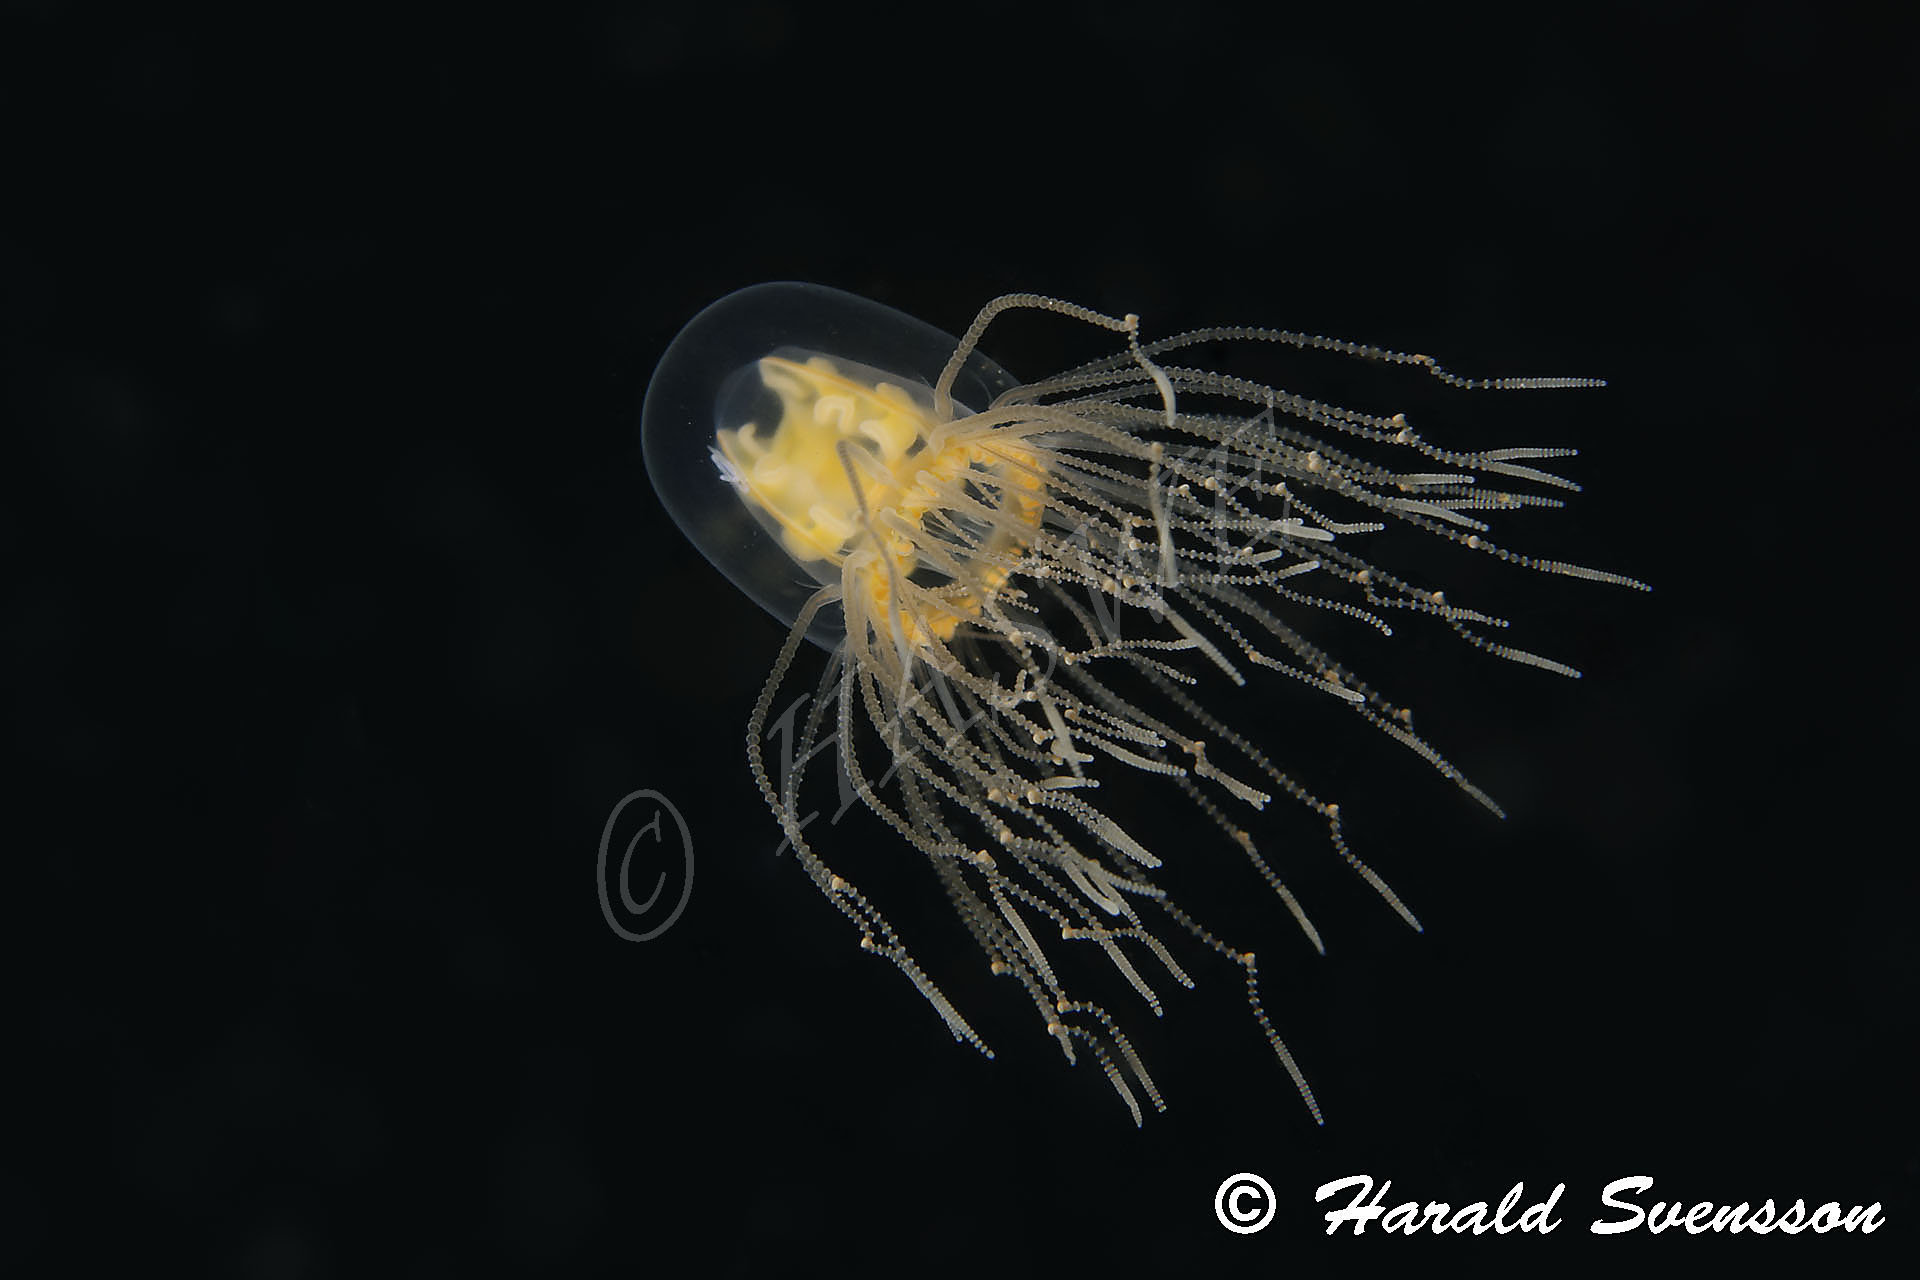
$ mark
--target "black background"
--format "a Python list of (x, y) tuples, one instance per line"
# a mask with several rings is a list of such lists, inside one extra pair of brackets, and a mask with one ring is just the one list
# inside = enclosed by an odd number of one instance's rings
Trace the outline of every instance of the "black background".
[[(1909, 514), (1913, 468), (1915, 31), (1835, 6), (1623, 5), (1491, 15), (1315, 7), (1254, 20), (1195, 4), (943, 9), (914, 19), (775, 5), (121, 15), (50, 2), (7, 6), (8, 227), (0, 238), (8, 429), (5, 647), (11, 768), (19, 1089), (0, 1258), (84, 1270), (101, 1250), (234, 1275), (832, 1271), (1314, 1265), (1338, 1272), (1455, 1258), (1514, 1265), (1666, 1252), (1717, 1261), (1750, 1240), (1589, 1236), (1605, 1181), (1646, 1173), (1658, 1199), (1883, 1202), (1878, 1237), (1799, 1237), (1800, 1258), (1844, 1268), (1873, 1242), (1913, 1252), (1916, 1205)], [(1360, 654), (1438, 746), (1509, 807), (1500, 823), (1391, 744), (1288, 687), (1205, 695), (1349, 814), (1349, 836), (1426, 920), (1416, 936), (1338, 866), (1314, 822), (1280, 805), (1261, 829), (1329, 940), (1317, 959), (1245, 869), (1215, 855), (1176, 809), (1141, 814), (1153, 843), (1188, 856), (1198, 913), (1262, 956), (1268, 1003), (1329, 1113), (1316, 1129), (1247, 1018), (1236, 971), (1188, 952), (1199, 986), (1157, 1021), (1116, 999), (1172, 1105), (1138, 1131), (1090, 1066), (1068, 1069), (1013, 994), (983, 977), (918, 860), (857, 814), (831, 838), (999, 1053), (974, 1056), (783, 859), (745, 766), (742, 728), (782, 632), (696, 555), (661, 513), (638, 456), (639, 409), (653, 364), (687, 318), (734, 287), (783, 277), (838, 285), (958, 331), (991, 295), (1028, 289), (1143, 318), (1149, 336), (1209, 323), (1277, 324), (1427, 352), (1465, 373), (1603, 373), (1608, 390), (1523, 397), (1441, 392), (1416, 374), (1298, 359), (1273, 375), (1470, 443), (1579, 443), (1582, 496), (1514, 541), (1646, 578), (1648, 595), (1444, 561), (1459, 591), (1513, 613), (1513, 640), (1583, 667), (1578, 684), (1492, 661), (1418, 627)], [(691, 828), (697, 878), (679, 922), (642, 946), (607, 928), (594, 883), (602, 822), (638, 788), (667, 796)], [(1353, 1172), (1394, 1180), (1387, 1203), (1566, 1193), (1551, 1237), (1324, 1240), (1312, 1188)], [(1106, 348), (1068, 325), (1014, 317), (987, 348), (1027, 377)], [(1213, 1221), (1213, 1188), (1242, 1168), (1276, 1185), (1274, 1225), (1241, 1239)]]

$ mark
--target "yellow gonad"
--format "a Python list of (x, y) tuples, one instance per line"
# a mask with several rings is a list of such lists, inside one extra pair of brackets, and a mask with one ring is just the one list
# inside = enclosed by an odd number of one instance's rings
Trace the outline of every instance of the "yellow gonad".
[[(929, 633), (944, 642), (1000, 592), (1043, 517), (1045, 476), (1032, 452), (1011, 439), (988, 437), (936, 421), (934, 407), (893, 382), (863, 379), (816, 354), (803, 361), (768, 355), (756, 363), (762, 383), (780, 401), (781, 420), (765, 434), (756, 422), (716, 432), (728, 479), (796, 561), (818, 573), (823, 565), (844, 573), (849, 586), (888, 628), (897, 622), (903, 642), (916, 652), (927, 648)], [(906, 605), (888, 605), (904, 594)]]

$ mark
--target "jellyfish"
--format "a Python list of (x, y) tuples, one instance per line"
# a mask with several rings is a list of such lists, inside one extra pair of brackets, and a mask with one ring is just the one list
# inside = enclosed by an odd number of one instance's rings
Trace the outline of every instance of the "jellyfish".
[[(1192, 809), (1323, 953), (1321, 936), (1257, 836), (1260, 812), (1281, 797), (1318, 816), (1332, 850), (1416, 931), (1416, 915), (1348, 845), (1338, 804), (1324, 800), (1213, 706), (1251, 679), (1290, 679), (1349, 710), (1497, 814), (1500, 807), (1414, 729), (1409, 711), (1307, 636), (1303, 615), (1332, 612), (1389, 635), (1403, 623), (1440, 626), (1496, 658), (1575, 678), (1575, 668), (1498, 639), (1507, 622), (1368, 557), (1367, 536), (1397, 524), (1523, 570), (1645, 590), (1624, 575), (1526, 554), (1494, 537), (1499, 512), (1559, 505), (1577, 485), (1540, 465), (1575, 454), (1565, 447), (1450, 448), (1425, 439), (1406, 418), (1341, 407), (1188, 361), (1196, 349), (1278, 346), (1409, 367), (1459, 389), (1513, 391), (1602, 387), (1583, 377), (1464, 378), (1423, 356), (1279, 329), (1216, 326), (1147, 341), (1138, 321), (1027, 293), (990, 300), (959, 339), (886, 306), (819, 285), (774, 282), (739, 290), (700, 312), (670, 344), (647, 390), (643, 414), (644, 461), (663, 506), (706, 558), (788, 628), (745, 727), (749, 770), (802, 869), (869, 951), (896, 966), (960, 1042), (994, 1054), (865, 891), (831, 865), (831, 836), (802, 809), (801, 778), (831, 759), (841, 786), (927, 864), (991, 973), (1015, 987), (1069, 1062), (1094, 1061), (1135, 1121), (1167, 1104), (1115, 1012), (1084, 992), (1087, 965), (1110, 968), (1156, 1017), (1167, 985), (1194, 986), (1174, 947), (1211, 949), (1241, 967), (1252, 1017), (1318, 1124), (1322, 1108), (1262, 1001), (1256, 955), (1221, 939), (1155, 882), (1165, 856), (1119, 822), (1102, 792), (1149, 787)], [(1108, 355), (1023, 383), (980, 350), (995, 318), (1021, 308), (1112, 334)], [(775, 705), (809, 642), (828, 655), (811, 689), (777, 717)]]

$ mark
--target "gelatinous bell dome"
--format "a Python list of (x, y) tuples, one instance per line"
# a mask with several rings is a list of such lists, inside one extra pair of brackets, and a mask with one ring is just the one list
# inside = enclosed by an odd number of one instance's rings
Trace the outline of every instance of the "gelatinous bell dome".
[[(781, 282), (750, 286), (714, 302), (685, 326), (667, 349), (648, 387), (643, 413), (643, 450), (649, 477), (668, 512), (694, 545), (741, 590), (784, 623), (790, 623), (826, 578), (821, 565), (797, 561), (728, 481), (717, 447), (721, 431), (737, 431), (759, 416), (779, 415), (755, 372), (764, 358), (818, 357), (883, 373), (916, 399), (933, 385), (959, 343), (956, 338), (902, 312), (839, 290), (807, 283)], [(955, 414), (982, 409), (1019, 381), (977, 350), (964, 361), (952, 389)], [(845, 627), (838, 609), (823, 609), (810, 628), (810, 638), (827, 648), (836, 645)]]

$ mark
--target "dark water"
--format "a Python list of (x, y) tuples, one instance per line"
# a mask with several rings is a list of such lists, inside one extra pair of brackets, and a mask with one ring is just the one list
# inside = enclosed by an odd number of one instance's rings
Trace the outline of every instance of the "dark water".
[[(649, 1266), (1034, 1269), (1061, 1261), (1369, 1268), (1471, 1253), (1484, 1262), (1635, 1248), (1587, 1233), (1607, 1181), (1649, 1174), (1652, 1200), (1883, 1203), (1883, 1242), (1913, 1228), (1915, 963), (1906, 794), (1914, 688), (1901, 616), (1914, 408), (1913, 244), (1893, 184), (1914, 139), (1912, 24), (1854, 24), (1834, 9), (1631, 6), (1584, 18), (1236, 17), (1189, 4), (854, 26), (773, 5), (590, 9), (565, 17), (97, 17), (48, 3), (9, 9), (10, 227), (2, 236), (12, 559), (5, 612), (20, 1003), (12, 1054), (25, 1071), (1, 1256), (23, 1274), (124, 1252), (214, 1275), (604, 1273)], [(1012, 988), (988, 981), (919, 859), (858, 813), (830, 838), (999, 1054), (967, 1050), (803, 879), (747, 775), (742, 731), (781, 632), (683, 543), (649, 492), (636, 432), (651, 365), (687, 317), (734, 287), (780, 277), (832, 283), (957, 331), (992, 294), (1028, 289), (1143, 318), (1150, 336), (1208, 323), (1278, 324), (1430, 353), (1466, 374), (1603, 374), (1608, 390), (1518, 397), (1443, 392), (1415, 374), (1301, 359), (1297, 384), (1356, 407), (1409, 410), (1436, 441), (1579, 444), (1573, 508), (1507, 523), (1514, 545), (1645, 577), (1653, 594), (1547, 581), (1455, 556), (1449, 592), (1511, 613), (1511, 641), (1583, 667), (1578, 684), (1492, 661), (1418, 627), (1354, 657), (1511, 816), (1498, 822), (1398, 748), (1280, 683), (1208, 697), (1349, 816), (1348, 836), (1427, 923), (1416, 936), (1339, 865), (1311, 817), (1281, 803), (1259, 828), (1329, 942), (1318, 959), (1234, 854), (1143, 793), (1120, 801), (1234, 943), (1260, 952), (1264, 996), (1329, 1115), (1315, 1129), (1245, 1011), (1238, 968), (1185, 951), (1199, 984), (1157, 1020), (1112, 994), (1171, 1104), (1139, 1132), (1090, 1065), (1068, 1070)], [(608, 812), (638, 789), (666, 796), (688, 825), (696, 878), (678, 921), (651, 942), (624, 942), (602, 919), (595, 860)], [(1385, 1204), (1566, 1194), (1548, 1240), (1325, 1240), (1313, 1188), (1355, 1172), (1394, 1182)], [(1106, 348), (1071, 325), (1012, 316), (988, 348), (1028, 377)], [(1274, 1184), (1274, 1225), (1241, 1239), (1214, 1221), (1214, 1188), (1243, 1168)], [(679, 865), (652, 852), (632, 864), (636, 897)], [(1842, 1270), (1857, 1236), (1803, 1243)]]

